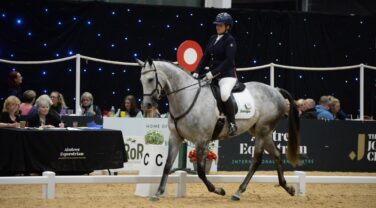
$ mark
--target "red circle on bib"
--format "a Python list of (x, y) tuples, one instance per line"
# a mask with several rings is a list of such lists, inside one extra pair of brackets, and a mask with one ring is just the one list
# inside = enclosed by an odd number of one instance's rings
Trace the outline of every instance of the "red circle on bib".
[(180, 44), (180, 45), (177, 52), (177, 60), (179, 65), (185, 69), (191, 72), (195, 70), (199, 63), (203, 54), (203, 52), (201, 46), (196, 42), (192, 40), (187, 40)]

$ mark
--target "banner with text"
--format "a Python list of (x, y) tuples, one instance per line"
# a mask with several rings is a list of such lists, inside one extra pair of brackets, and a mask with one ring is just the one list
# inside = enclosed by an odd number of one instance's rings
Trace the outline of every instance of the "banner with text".
[[(285, 170), (304, 170), (327, 171), (376, 171), (376, 122), (348, 121), (332, 121), (310, 120), (301, 120), (300, 164), (295, 169), (287, 162), (286, 154), (288, 137), (287, 120), (283, 120), (273, 133), (273, 140), (277, 148), (281, 150), (283, 164)], [(249, 169), (254, 152), (255, 138), (248, 134), (242, 134), (236, 138), (220, 141), (218, 151), (219, 151), (218, 170), (233, 171), (240, 171)], [(259, 170), (275, 170), (274, 161), (265, 150)]]

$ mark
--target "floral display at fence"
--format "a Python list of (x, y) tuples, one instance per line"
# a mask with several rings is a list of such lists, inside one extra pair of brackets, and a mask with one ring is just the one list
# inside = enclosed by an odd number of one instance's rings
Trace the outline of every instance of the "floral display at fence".
[[(191, 162), (196, 161), (197, 161), (197, 153), (196, 149), (194, 149), (190, 151), (189, 150), (188, 157), (189, 158)], [(217, 156), (215, 152), (209, 149), (207, 152), (207, 159), (210, 160), (216, 160), (217, 158)]]
[(164, 137), (159, 131), (155, 130), (149, 130), (145, 136), (144, 139), (145, 137), (145, 144), (155, 144), (159, 145), (164, 143)]

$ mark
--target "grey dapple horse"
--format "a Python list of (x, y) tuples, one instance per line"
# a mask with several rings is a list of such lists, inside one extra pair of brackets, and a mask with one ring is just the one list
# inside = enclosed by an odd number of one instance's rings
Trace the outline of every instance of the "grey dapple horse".
[[(205, 174), (205, 163), (208, 147), (211, 140), (215, 125), (220, 115), (217, 106), (216, 101), (210, 88), (205, 81), (195, 79), (188, 72), (169, 62), (148, 60), (144, 62), (137, 60), (142, 68), (141, 73), (141, 79), (144, 94), (143, 101), (143, 105), (150, 107), (155, 101), (160, 99), (164, 95), (168, 97), (170, 115), (168, 121), (168, 125), (170, 132), (168, 155), (159, 187), (156, 194), (150, 200), (158, 200), (160, 195), (164, 193), (168, 176), (179, 150), (179, 146), (185, 139), (194, 143), (197, 151), (197, 170), (199, 178), (204, 182), (209, 192), (213, 192), (220, 195), (225, 195), (225, 191), (222, 188), (216, 187), (208, 180)], [(281, 154), (272, 141), (272, 133), (278, 123), (283, 117), (286, 111), (289, 110), (289, 126), (288, 151), (287, 155), (289, 162), (293, 165), (298, 164), (299, 130), (299, 121), (297, 108), (290, 94), (286, 91), (282, 89), (276, 89), (264, 84), (256, 82), (245, 83), (247, 89), (252, 95), (254, 99), (256, 113), (249, 119), (236, 120), (239, 134), (247, 131), (256, 137), (254, 156), (248, 173), (240, 187), (232, 197), (232, 200), (239, 200), (241, 194), (245, 191), (247, 186), (256, 170), (261, 163), (264, 150), (268, 151), (273, 158), (275, 162), (278, 173), (279, 185), (285, 189), (290, 195), (294, 195), (296, 190), (291, 186), (287, 186), (282, 169)], [(217, 139), (227, 139), (227, 121), (226, 124), (219, 134)], [(284, 97), (288, 99), (290, 103), (289, 109)]]

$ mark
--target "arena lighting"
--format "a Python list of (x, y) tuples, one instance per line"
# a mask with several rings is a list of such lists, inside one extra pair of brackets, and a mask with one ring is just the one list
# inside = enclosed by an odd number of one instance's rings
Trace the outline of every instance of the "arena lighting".
[(18, 25), (22, 25), (23, 21), (21, 18), (17, 18), (16, 21), (17, 26)]

